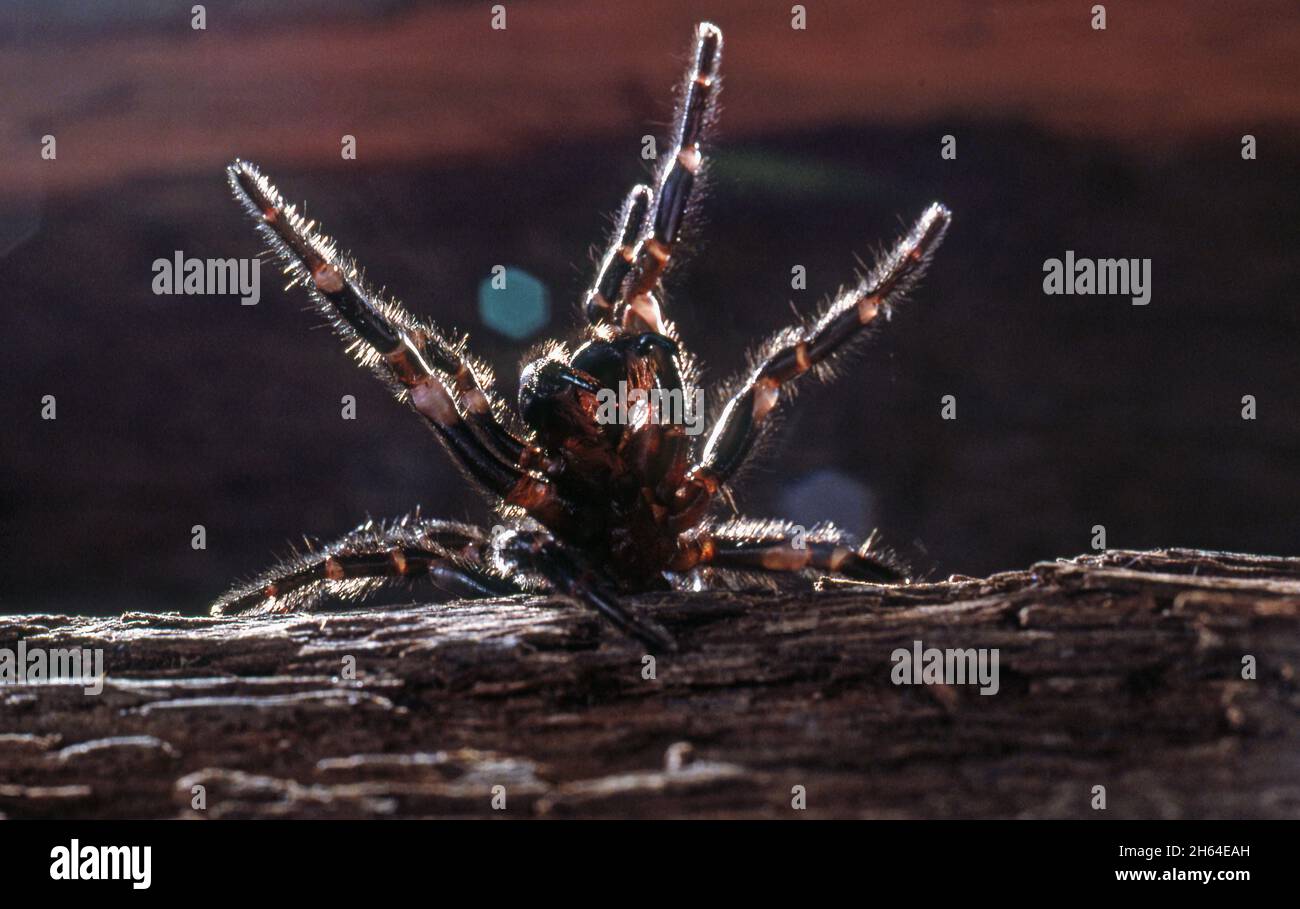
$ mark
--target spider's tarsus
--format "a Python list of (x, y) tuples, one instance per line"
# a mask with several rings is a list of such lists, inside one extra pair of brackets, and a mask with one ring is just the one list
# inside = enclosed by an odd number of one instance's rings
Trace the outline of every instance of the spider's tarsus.
[(262, 175), (256, 165), (242, 159), (236, 159), (226, 167), (227, 178), (238, 199), (252, 212), (256, 212), (266, 219), (274, 218), (277, 200), (273, 197), (274, 190)]
[(927, 252), (932, 251), (942, 242), (943, 236), (951, 222), (952, 218), (951, 210), (941, 202), (932, 202), (923, 214), (918, 224), (919, 239), (925, 239), (924, 245)]
[(710, 81), (717, 75), (720, 61), (720, 53), (723, 37), (721, 29), (712, 22), (704, 21), (698, 24), (696, 31), (697, 40), (694, 59), (693, 74), (694, 78)]

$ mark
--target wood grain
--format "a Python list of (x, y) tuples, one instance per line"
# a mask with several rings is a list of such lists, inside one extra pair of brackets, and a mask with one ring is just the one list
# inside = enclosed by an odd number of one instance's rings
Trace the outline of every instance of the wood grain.
[[(898, 588), (839, 586), (811, 594), (712, 593), (646, 596), (635, 600), (686, 642), (679, 654), (659, 658), (654, 681), (642, 678), (642, 653), (584, 613), (550, 601), (523, 598), (256, 620), (129, 614), (111, 620), (34, 615), (0, 619), (0, 646), (104, 648), (107, 681), (99, 697), (71, 684), (0, 687), (0, 809), (7, 817), (391, 817), (436, 816), (600, 817), (1090, 817), (1093, 786), (1105, 786), (1109, 818), (1300, 817), (1296, 668), (1300, 660), (1300, 560), (1175, 550), (1105, 554), (1034, 565), (1029, 570)], [(928, 647), (999, 648), (1000, 691), (983, 697), (972, 686), (896, 686), (890, 682), (890, 652), (918, 640)], [(191, 810), (193, 786), (206, 787), (206, 811)], [(505, 812), (489, 807), (494, 786), (505, 786)], [(806, 811), (790, 807), (794, 786), (807, 789)], [(1245, 655), (1257, 660), (1257, 679), (1242, 679)], [(356, 660), (356, 680), (339, 678), (347, 656)]]

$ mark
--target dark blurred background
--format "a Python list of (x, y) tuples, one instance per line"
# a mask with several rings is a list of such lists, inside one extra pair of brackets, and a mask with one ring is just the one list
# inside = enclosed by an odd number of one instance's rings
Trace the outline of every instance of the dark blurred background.
[[(742, 366), (744, 346), (817, 304), (934, 198), (953, 208), (956, 221), (924, 287), (834, 387), (809, 389), (790, 413), (780, 450), (741, 492), (744, 511), (811, 521), (827, 516), (860, 533), (875, 527), (937, 574), (981, 574), (1087, 550), (1100, 523), (1111, 547), (1189, 546), (1295, 554), (1300, 542), (1300, 387), (1296, 356), (1300, 147), (1300, 10), (1295, 3), (1107, 3), (1107, 30), (1091, 28), (1091, 2), (810, 3), (800, 32), (786, 2), (506, 2), (507, 29), (492, 30), (490, 3), (209, 2), (205, 31), (191, 28), (191, 3), (18, 1), (0, 8), (0, 364), (0, 611), (112, 612), (127, 609), (201, 610), (236, 577), (254, 572), (301, 533), (333, 538), (368, 516), (396, 516), (419, 504), (428, 515), (486, 519), (426, 430), (350, 360), (268, 267), (257, 307), (233, 297), (154, 296), (155, 258), (253, 256), (261, 246), (225, 187), (222, 166), (236, 155), (255, 160), (413, 310), (466, 330), (512, 389), (522, 349), (543, 336), (567, 333), (611, 211), (643, 171), (641, 136), (663, 133), (695, 20), (710, 17), (726, 32), (721, 119), (699, 252), (671, 284), (670, 312), (717, 381)], [(1152, 258), (1153, 296), (1145, 308), (1120, 297), (1044, 296), (1042, 263), (1069, 250), (1086, 257)], [(481, 284), (498, 263), (535, 280), (501, 312), (480, 309)], [(958, 420), (940, 420), (941, 397), (956, 396)], [(357, 161), (340, 159), (342, 135), (356, 136)], [(41, 136), (56, 136), (57, 160), (41, 160)], [(790, 289), (792, 266), (807, 267), (807, 290)], [(192, 525), (207, 527), (207, 550), (191, 549)], [(940, 159), (942, 136), (956, 136), (957, 160)], [(1241, 159), (1242, 135), (1256, 136), (1258, 159)], [(56, 396), (57, 420), (41, 420), (42, 396)], [(340, 418), (344, 394), (357, 397), (357, 420)], [(1257, 420), (1241, 419), (1246, 394), (1257, 399)]]

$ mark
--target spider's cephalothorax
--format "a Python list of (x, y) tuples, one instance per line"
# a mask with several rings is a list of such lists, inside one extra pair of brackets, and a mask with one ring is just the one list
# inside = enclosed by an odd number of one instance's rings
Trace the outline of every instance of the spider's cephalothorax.
[(748, 371), (731, 384), (720, 413), (698, 446), (694, 364), (663, 314), (662, 276), (678, 251), (681, 229), (705, 161), (700, 143), (717, 101), (722, 35), (714, 25), (697, 27), (692, 63), (679, 98), (671, 152), (658, 167), (653, 186), (638, 185), (628, 194), (583, 305), (585, 336), (573, 352), (554, 344), (521, 371), (517, 419), (493, 391), (491, 370), (467, 352), (465, 340), (412, 317), (400, 304), (376, 295), (353, 263), (296, 211), (253, 165), (237, 160), (228, 170), (231, 186), (295, 282), (302, 285), (360, 361), (371, 368), (428, 423), (469, 481), (486, 494), (501, 516), (504, 533), (412, 515), (388, 526), (369, 523), (330, 545), (314, 547), (223, 596), (213, 613), (278, 612), (317, 606), (328, 598), (352, 600), (390, 581), (427, 576), (465, 596), (487, 596), (532, 589), (557, 593), (599, 611), (619, 628), (651, 647), (672, 647), (668, 634), (623, 609), (619, 593), (723, 580), (833, 575), (886, 583), (907, 580), (903, 568), (869, 543), (859, 546), (828, 524), (798, 532), (785, 522), (714, 518), (726, 489), (803, 373), (827, 379), (831, 366), (916, 284), (949, 224), (949, 211), (936, 203), (872, 270), (811, 320), (780, 332), (758, 350)]

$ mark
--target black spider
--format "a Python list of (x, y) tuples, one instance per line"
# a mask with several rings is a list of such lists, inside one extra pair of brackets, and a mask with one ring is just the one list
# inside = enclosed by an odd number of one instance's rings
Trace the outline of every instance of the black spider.
[[(230, 591), (213, 606), (213, 614), (281, 612), (312, 607), (329, 597), (353, 600), (390, 581), (426, 575), (467, 596), (491, 596), (528, 590), (553, 591), (595, 609), (624, 631), (652, 648), (673, 648), (669, 635), (629, 614), (618, 602), (619, 593), (701, 585), (724, 577), (829, 574), (884, 583), (906, 581), (905, 569), (869, 543), (860, 547), (828, 524), (804, 531), (781, 521), (716, 520), (710, 517), (796, 378), (807, 372), (828, 379), (831, 365), (916, 284), (951, 220), (947, 208), (934, 203), (874, 269), (812, 320), (783, 330), (752, 356), (750, 369), (733, 386), (700, 451), (684, 425), (691, 419), (695, 366), (662, 313), (662, 275), (671, 259), (703, 160), (700, 143), (716, 102), (722, 35), (714, 25), (702, 22), (696, 31), (692, 64), (679, 98), (672, 151), (659, 168), (653, 186), (637, 185), (628, 195), (583, 307), (588, 322), (581, 344), (571, 355), (558, 343), (522, 370), (518, 423), (493, 392), (491, 370), (466, 351), (466, 342), (412, 316), (395, 301), (380, 298), (362, 278), (355, 264), (294, 210), (255, 166), (238, 160), (227, 169), (231, 186), (295, 282), (302, 285), (360, 362), (370, 367), (431, 426), (468, 480), (490, 498), (504, 521), (494, 533), (468, 525), (410, 516), (390, 525), (367, 523), (335, 543), (307, 552)], [(602, 406), (621, 381), (626, 396), (681, 401), (675, 420), (636, 406), (614, 420)]]

